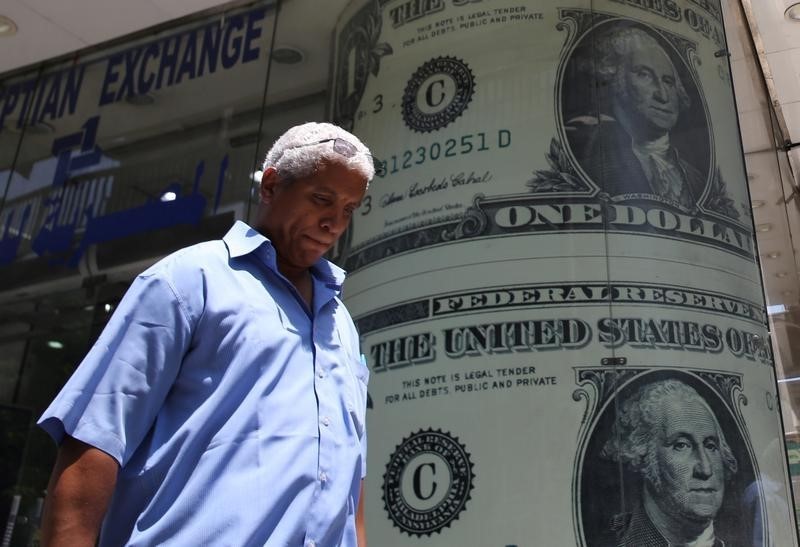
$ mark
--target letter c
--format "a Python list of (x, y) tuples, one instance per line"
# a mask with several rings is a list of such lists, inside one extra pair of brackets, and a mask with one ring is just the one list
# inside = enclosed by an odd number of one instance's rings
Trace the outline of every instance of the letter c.
[[(444, 85), (444, 80), (440, 79), (432, 82), (428, 85), (426, 91), (425, 96), (428, 106), (432, 107), (436, 107), (440, 105), (445, 99)], [(439, 93), (438, 100), (434, 100), (433, 94), (435, 86), (439, 87), (440, 91)]]
[[(434, 463), (423, 463), (415, 469), (413, 477), (413, 487), (414, 493), (420, 500), (428, 500), (435, 494), (437, 487), (436, 481), (432, 479), (435, 475), (435, 467)], [(431, 479), (430, 483), (430, 491), (426, 497), (422, 491), (422, 479), (423, 469), (429, 467)]]

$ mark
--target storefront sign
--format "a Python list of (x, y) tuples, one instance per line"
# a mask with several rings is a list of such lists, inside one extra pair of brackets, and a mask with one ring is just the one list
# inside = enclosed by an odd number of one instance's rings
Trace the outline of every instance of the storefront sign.
[[(154, 230), (188, 224), (197, 225), (205, 215), (217, 213), (230, 161), (230, 150), (207, 151), (180, 174), (172, 166), (161, 181), (152, 169), (146, 185), (160, 187), (156, 192), (138, 191), (142, 195), (121, 205), (112, 198), (129, 189), (131, 174), (116, 153), (109, 154), (100, 143), (129, 144), (127, 132), (153, 134), (153, 124), (171, 124), (173, 115), (191, 118), (191, 110), (173, 109), (168, 105), (183, 94), (197, 93), (192, 85), (218, 85), (232, 74), (228, 71), (266, 58), (269, 7), (261, 6), (152, 39), (58, 70), (9, 83), (0, 89), (0, 131), (28, 128), (42, 124), (51, 129), (56, 120), (61, 130), (42, 146), (29, 165), (15, 158), (19, 164), (0, 172), (0, 179), (9, 184), (0, 216), (0, 267), (34, 255), (47, 257), (50, 262), (76, 268), (91, 246)], [(140, 113), (141, 121), (127, 109), (136, 108), (126, 103), (156, 92), (167, 110), (161, 118), (152, 109)], [(232, 102), (256, 98), (255, 89), (226, 95)], [(180, 101), (201, 109), (203, 101)], [(26, 134), (22, 148), (35, 141)], [(250, 81), (238, 72), (234, 76)]]
[(260, 40), (266, 21), (267, 9), (263, 7), (229, 17), (226, 21), (214, 20), (204, 26), (138, 45), (132, 48), (114, 53), (99, 63), (105, 67), (100, 89), (84, 89), (83, 84), (87, 65), (95, 69), (96, 61), (81, 63), (66, 69), (45, 74), (12, 84), (0, 91), (0, 133), (7, 126), (6, 121), (13, 119), (18, 130), (25, 124), (30, 125), (57, 120), (67, 115), (74, 115), (81, 93), (98, 94), (97, 106), (99, 107), (135, 96), (142, 95), (214, 73), (219, 69), (226, 70), (241, 64), (256, 61), (261, 57)]

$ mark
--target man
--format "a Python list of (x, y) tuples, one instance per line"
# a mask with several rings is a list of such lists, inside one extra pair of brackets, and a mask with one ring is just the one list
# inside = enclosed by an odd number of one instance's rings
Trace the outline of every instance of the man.
[(615, 517), (617, 537), (615, 544), (621, 547), (667, 547), (671, 545), (690, 545), (698, 547), (718, 547), (726, 545), (714, 525), (714, 520), (721, 507), (725, 493), (725, 480), (737, 471), (737, 462), (710, 407), (693, 388), (677, 380), (663, 380), (644, 385), (622, 403), (610, 437), (600, 455), (620, 463), (642, 480), (641, 500), (633, 512)]
[[(653, 195), (687, 209), (695, 207), (704, 190), (706, 176), (685, 160), (673, 145), (671, 133), (681, 113), (690, 108), (690, 99), (670, 58), (659, 43), (645, 31), (635, 27), (608, 30), (598, 38), (592, 53), (597, 59), (584, 59), (583, 68), (591, 73), (598, 86), (600, 116), (580, 116), (568, 121), (566, 128), (570, 145), (583, 169), (604, 192), (610, 195), (642, 194)], [(697, 144), (688, 141), (688, 147)]]
[(260, 187), (260, 206), (253, 229), (238, 221), (222, 240), (204, 243), (173, 253), (137, 277), (93, 348), (39, 422), (61, 445), (48, 490), (43, 526), (44, 545), (93, 545), (99, 529), (101, 545), (365, 546), (361, 485), (365, 470), (365, 413), (368, 372), (360, 356), (358, 338), (353, 322), (338, 297), (345, 272), (322, 258), (346, 228), (374, 173), (371, 154), (357, 138), (334, 125), (310, 123), (289, 129), (268, 151)]

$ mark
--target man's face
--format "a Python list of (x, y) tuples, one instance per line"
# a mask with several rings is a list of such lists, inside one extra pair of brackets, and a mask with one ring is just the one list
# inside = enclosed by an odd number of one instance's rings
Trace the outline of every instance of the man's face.
[(721, 506), (724, 493), (724, 466), (720, 448), (719, 432), (713, 416), (698, 399), (687, 402), (670, 401), (664, 404), (662, 423), (659, 429), (654, 457), (661, 486), (649, 485), (655, 501), (663, 512), (679, 520), (688, 520), (701, 523), (713, 519)]
[(676, 124), (679, 114), (679, 104), (676, 75), (672, 64), (666, 54), (658, 44), (648, 39), (637, 40), (637, 47), (632, 51), (623, 68), (623, 77), (624, 93), (620, 94), (626, 104), (620, 105), (630, 114), (637, 125), (649, 134), (663, 135), (671, 130)]
[(347, 227), (353, 213), (360, 204), (365, 192), (367, 181), (358, 173), (340, 163), (325, 163), (311, 176), (286, 182), (280, 180), (280, 174), (271, 169), (266, 170), (262, 178), (260, 195), (263, 207), (258, 228), (270, 239), (277, 252), (279, 269), (301, 271), (313, 265), (331, 248)]

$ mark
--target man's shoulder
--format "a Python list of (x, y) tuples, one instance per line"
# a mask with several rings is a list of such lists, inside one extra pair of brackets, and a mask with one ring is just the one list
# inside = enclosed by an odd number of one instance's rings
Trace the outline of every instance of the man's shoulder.
[(624, 522), (619, 522), (618, 538), (618, 547), (667, 547), (668, 544), (641, 507), (630, 514), (625, 515)]
[(687, 181), (690, 185), (694, 194), (695, 200), (699, 199), (705, 187), (706, 181), (706, 174), (705, 174), (692, 164), (687, 161), (678, 152), (677, 157), (678, 161), (686, 176)]
[(154, 264), (142, 272), (141, 276), (158, 276), (175, 277), (184, 274), (201, 273), (209, 266), (213, 266), (227, 261), (228, 256), (224, 242), (220, 240), (212, 240), (185, 247), (173, 252), (159, 260)]
[(231, 271), (228, 262), (227, 250), (222, 240), (204, 242), (180, 249), (166, 256), (138, 275), (139, 279), (167, 286), (174, 296), (190, 311), (190, 315), (200, 314), (200, 310), (204, 309), (206, 297), (209, 288), (219, 285), (218, 280), (223, 279)]

